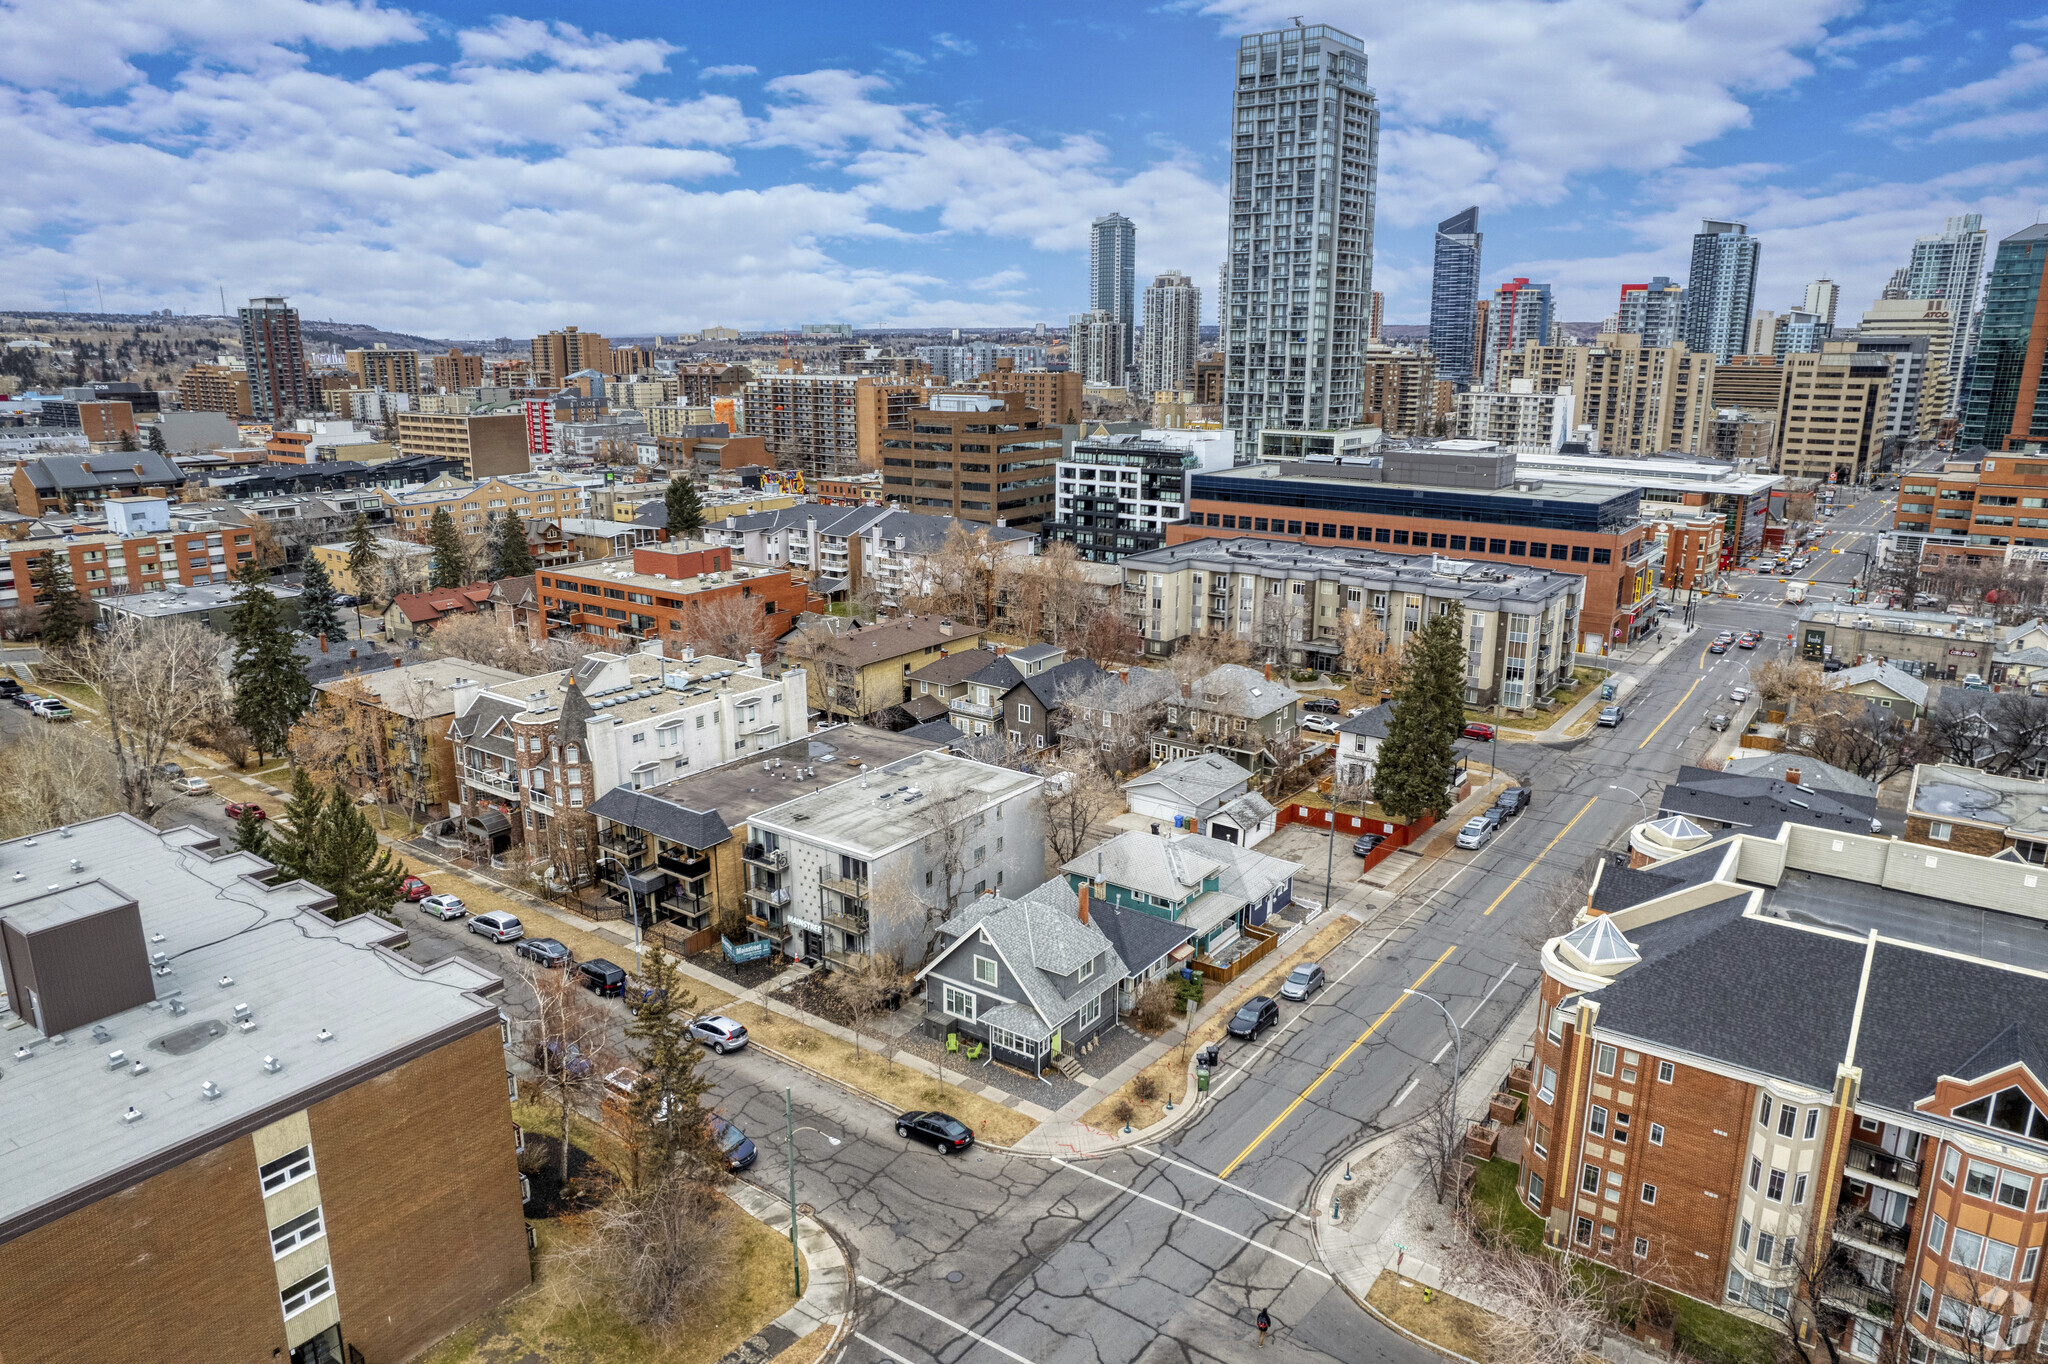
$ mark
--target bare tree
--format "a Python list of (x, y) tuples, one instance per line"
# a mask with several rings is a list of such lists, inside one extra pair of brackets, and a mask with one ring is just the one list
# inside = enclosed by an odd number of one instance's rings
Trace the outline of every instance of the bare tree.
[(1873, 704), (1858, 704), (1858, 698), (1838, 696), (1837, 700), (1821, 703), (1809, 721), (1802, 726), (1802, 749), (1822, 761), (1880, 784), (1911, 768), (1924, 757), (1928, 745), (1903, 716)]
[(1134, 769), (1148, 749), (1152, 732), (1157, 728), (1167, 697), (1175, 690), (1167, 675), (1140, 669), (1122, 669), (1102, 674), (1080, 687), (1063, 690), (1058, 701), (1062, 719), (1062, 768), (1077, 770), (1090, 764), (1103, 775), (1114, 779)]
[(665, 1341), (670, 1340), (705, 1307), (711, 1296), (720, 1291), (734, 1265), (736, 1240), (730, 1220), (735, 1214), (725, 1200), (708, 1186), (672, 1175), (619, 1194), (589, 1216), (589, 1236), (567, 1240), (555, 1259), (567, 1272), (553, 1277), (571, 1293), (595, 1290), (620, 1316)]
[(426, 640), (424, 650), (431, 655), (498, 667), (528, 675), (541, 671), (546, 660), (544, 650), (536, 645), (518, 628), (498, 624), (494, 618), (481, 612), (457, 615), (440, 623)]
[(1095, 595), (1076, 549), (1066, 542), (1055, 542), (1036, 557), (1021, 561), (1014, 570), (1015, 593), (1026, 629), (1054, 645), (1067, 646), (1078, 639)]
[(1207, 635), (1190, 638), (1170, 657), (1167, 668), (1177, 682), (1190, 685), (1218, 667), (1227, 664), (1249, 664), (1252, 659), (1252, 650), (1246, 641), (1231, 635)]
[[(910, 980), (901, 963), (887, 953), (868, 953), (854, 956), (833, 972), (828, 987), (832, 997), (847, 1011), (857, 1047), (862, 1032), (889, 1004), (890, 1000), (906, 992)], [(882, 1048), (887, 1054), (890, 1070), (893, 1074), (893, 1049)]]
[(1580, 1364), (1598, 1351), (1610, 1323), (1625, 1312), (1624, 1298), (1648, 1292), (1648, 1281), (1633, 1275), (1581, 1273), (1569, 1258), (1545, 1251), (1531, 1253), (1518, 1247), (1511, 1237), (1499, 1234), (1475, 1237), (1470, 1249), (1451, 1270), (1456, 1279), (1477, 1289), (1479, 1295), (1500, 1307), (1486, 1322), (1493, 1356), (1523, 1364)]
[(7, 780), (0, 783), (0, 837), (16, 837), (113, 813), (125, 807), (119, 783), (107, 746), (78, 725), (36, 724), (24, 738), (7, 746)]
[(88, 631), (63, 655), (59, 667), (96, 689), (105, 708), (117, 775), (125, 809), (144, 817), (154, 806), (154, 783), (171, 743), (194, 736), (202, 727), (228, 714), (231, 702), (224, 659), (226, 640), (193, 621), (144, 621), (124, 617), (100, 631)]
[(1092, 754), (1066, 758), (1048, 775), (1045, 800), (1046, 810), (1047, 844), (1058, 866), (1075, 860), (1089, 844), (1097, 819), (1124, 804), (1120, 792), (1094, 760)]
[(732, 594), (712, 600), (696, 609), (689, 619), (688, 642), (699, 651), (721, 657), (743, 661), (749, 652), (771, 653), (775, 638), (774, 619), (762, 613), (763, 600)]
[(1081, 646), (1086, 656), (1103, 663), (1136, 660), (1142, 645), (1142, 638), (1134, 622), (1126, 617), (1120, 607), (1113, 604), (1094, 608), (1088, 616), (1081, 630)]
[(1460, 1174), (1463, 1162), (1464, 1126), (1457, 1113), (1457, 1096), (1447, 1084), (1436, 1096), (1421, 1116), (1403, 1129), (1401, 1144), (1406, 1154), (1422, 1172), (1426, 1183), (1434, 1190), (1436, 1201), (1441, 1206), (1448, 1195), (1454, 1207), (1462, 1206), (1464, 1191)]
[(922, 860), (932, 884), (920, 892), (927, 908), (924, 941), (927, 952), (939, 924), (952, 917), (966, 888), (966, 880), (975, 865), (974, 850), (988, 841), (987, 812), (971, 808), (981, 799), (978, 791), (962, 790), (943, 796), (927, 796), (919, 802), (919, 822), (925, 830), (920, 842)]
[(1403, 655), (1402, 641), (1390, 641), (1377, 616), (1370, 611), (1361, 610), (1347, 613), (1343, 625), (1342, 647), (1345, 664), (1352, 670), (1354, 688), (1367, 695), (1391, 691), (1400, 679)]
[(612, 1013), (596, 995), (582, 988), (571, 969), (532, 966), (525, 972), (536, 999), (536, 1017), (529, 1025), (533, 1062), (539, 1073), (541, 1087), (559, 1113), (562, 1132), (560, 1178), (569, 1179), (571, 1116), (579, 1104), (604, 1091), (606, 1073), (617, 1065), (618, 1059), (611, 1035)]
[(314, 773), (322, 783), (359, 791), (377, 783), (382, 752), (376, 698), (359, 678), (352, 676), (314, 692), (314, 703), (291, 729), (286, 746), (294, 763)]

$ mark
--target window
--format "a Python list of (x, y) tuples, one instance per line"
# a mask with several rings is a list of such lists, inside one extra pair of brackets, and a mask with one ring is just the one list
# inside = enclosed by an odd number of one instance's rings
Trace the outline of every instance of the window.
[(1538, 1157), (1547, 1156), (1547, 1149), (1549, 1142), (1549, 1129), (1546, 1123), (1537, 1122), (1533, 1126), (1532, 1140), (1534, 1149)]
[(1884, 1329), (1873, 1322), (1858, 1317), (1854, 1323), (1850, 1347), (1851, 1354), (1861, 1358), (1874, 1359), (1878, 1357)]
[(1020, 723), (1029, 723), (1031, 720), (1031, 707), (1027, 704), (1019, 703), (1017, 707), (1017, 718)]
[(1949, 1224), (1937, 1214), (1932, 1219), (1929, 1235), (1929, 1248), (1937, 1254), (1942, 1252)]
[(1953, 1231), (1949, 1255), (1950, 1262), (1971, 1269), (1977, 1268), (1982, 1255), (1985, 1237), (1957, 1226)]
[(1589, 1112), (1588, 1131), (1595, 1136), (1605, 1136), (1607, 1131), (1608, 1113), (1607, 1109), (1601, 1106), (1592, 1105)]
[(2029, 1247), (2025, 1253), (2019, 1275), (2019, 1282), (2029, 1283), (2034, 1280), (2037, 1271), (2040, 1247)]
[(1766, 1197), (1772, 1201), (1782, 1201), (1784, 1196), (1786, 1181), (1786, 1172), (1776, 1169), (1771, 1169), (1766, 1189)]
[(2018, 1254), (2017, 1247), (1995, 1240), (1986, 1239), (1982, 1267), (1985, 1274), (2002, 1279), (2011, 1279)]
[[(1546, 1065), (1542, 1069), (1542, 1077), (1537, 1098), (1546, 1103), (1553, 1102), (1557, 1074), (1555, 1069)], [(2048, 1193), (2048, 1182), (2043, 1182), (2044, 1193)]]
[(1674, 1080), (1675, 1069), (1674, 1064), (1669, 1061), (1659, 1061), (1657, 1069), (1657, 1078), (1659, 1082), (1670, 1083)]
[(324, 1227), (320, 1208), (316, 1207), (310, 1211), (293, 1218), (270, 1230), (274, 1258), (281, 1258), (287, 1253), (324, 1235)]
[(1596, 1072), (1603, 1076), (1613, 1076), (1616, 1062), (1616, 1048), (1611, 1045), (1601, 1044), (1596, 1048)]
[(1795, 1176), (1793, 1183), (1793, 1190), (1792, 1201), (1794, 1205), (1803, 1205), (1807, 1189), (1809, 1176), (1805, 1172)]
[(1656, 1185), (1647, 1182), (1641, 1185), (1641, 1201), (1646, 1204), (1655, 1204), (1657, 1193)]
[(1560, 1007), (1551, 1011), (1546, 1030), (1546, 1038), (1553, 1043), (1560, 1043), (1564, 1024), (1564, 1010)]
[(1639, 1236), (1634, 1239), (1633, 1252), (1635, 1258), (1646, 1258), (1649, 1251), (1649, 1243), (1646, 1237)]
[(1941, 1175), (1943, 1182), (1953, 1184), (1960, 1166), (1960, 1153), (1953, 1147), (1947, 1149), (1944, 1153)]
[(331, 1272), (327, 1266), (322, 1266), (311, 1274), (282, 1290), (280, 1294), (284, 1316), (288, 1319), (332, 1294)]
[(1796, 1239), (1793, 1235), (1787, 1234), (1782, 1238), (1780, 1263), (1784, 1266), (1790, 1266), (1794, 1263)]
[(1591, 1219), (1582, 1216), (1576, 1219), (1574, 1231), (1575, 1240), (1580, 1244), (1591, 1244), (1593, 1225)]
[(1664, 1128), (1662, 1124), (1652, 1123), (1649, 1129), (1649, 1140), (1652, 1145), (1660, 1146), (1664, 1144)]
[(1941, 822), (1930, 822), (1928, 829), (1928, 836), (1931, 840), (1944, 842), (1950, 841), (1952, 834), (1952, 827), (1949, 823)]
[(1600, 1167), (1592, 1164), (1586, 1164), (1582, 1166), (1581, 1179), (1581, 1187), (1583, 1193), (1597, 1194), (1600, 1188), (1601, 1176)]
[(972, 1022), (976, 1016), (976, 997), (972, 992), (953, 985), (946, 985), (943, 991), (942, 1010), (948, 1015)]
[(310, 1146), (304, 1146), (259, 1167), (259, 1182), (264, 1194), (273, 1193), (314, 1174), (314, 1164)]
[(1785, 1137), (1791, 1137), (1794, 1133), (1798, 1115), (1797, 1109), (1790, 1105), (1784, 1105), (1780, 1107), (1777, 1128), (1778, 1135)]
[(1773, 1111), (1773, 1100), (1766, 1094), (1760, 1101), (1760, 1107), (1757, 1121), (1761, 1125), (1769, 1127)]
[(1630, 1114), (1618, 1111), (1614, 1114), (1613, 1121), (1612, 1140), (1618, 1144), (1626, 1144), (1629, 1132)]
[(1529, 1175), (1527, 1185), (1527, 1199), (1533, 1205), (1540, 1206), (1543, 1198), (1543, 1181), (1541, 1175), (1533, 1171)]
[(1969, 1166), (1964, 1185), (1964, 1191), (1972, 1196), (1988, 1198), (1993, 1196), (1999, 1171), (1995, 1168), (1972, 1161)]
[(2009, 1171), (2004, 1171), (2000, 1174), (1997, 1192), (1997, 1202), (2023, 1211), (2027, 1205), (2032, 1182), (2027, 1178)]
[(1937, 1321), (1942, 1328), (1961, 1334), (1965, 1329), (1968, 1319), (1968, 1314), (1963, 1304), (1944, 1294), (1941, 1300)]
[(1756, 1239), (1756, 1260), (1759, 1265), (1766, 1268), (1771, 1266), (1776, 1247), (1776, 1239), (1772, 1233), (1759, 1233)]
[(993, 987), (999, 983), (999, 970), (997, 960), (977, 955), (974, 959), (974, 978), (977, 983)]
[(1915, 1301), (1914, 1311), (1915, 1315), (1925, 1318), (1931, 1309), (1933, 1297), (1933, 1288), (1924, 1278), (1918, 1284)]
[(1759, 1189), (1763, 1169), (1760, 1158), (1753, 1158), (1750, 1163), (1748, 1178), (1748, 1186), (1753, 1190)]
[(1753, 1227), (1749, 1220), (1743, 1219), (1739, 1224), (1738, 1241), (1739, 1248), (1747, 1254), (1750, 1248)]
[(1808, 1109), (1802, 1139), (1811, 1140), (1816, 1136), (1821, 1110), (1817, 1108)]
[(1746, 1282), (1743, 1275), (1738, 1271), (1731, 1269), (1725, 1293), (1725, 1299), (1731, 1302), (1740, 1303), (1744, 1297)]

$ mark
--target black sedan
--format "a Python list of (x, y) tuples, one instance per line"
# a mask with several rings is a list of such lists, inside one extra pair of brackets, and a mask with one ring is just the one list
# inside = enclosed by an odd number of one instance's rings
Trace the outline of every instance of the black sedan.
[(549, 968), (562, 967), (570, 961), (571, 955), (565, 944), (551, 938), (528, 938), (519, 942), (515, 947), (516, 954)]
[(1383, 840), (1383, 836), (1375, 834), (1361, 835), (1354, 843), (1353, 852), (1355, 856), (1364, 857), (1370, 855), (1373, 851)]
[(937, 1111), (904, 1112), (897, 1121), (896, 1128), (899, 1137), (927, 1142), (943, 1153), (962, 1153), (973, 1145), (974, 1138), (972, 1130), (948, 1114)]
[(1276, 1002), (1271, 997), (1260, 995), (1247, 1000), (1229, 1022), (1227, 1029), (1230, 1035), (1248, 1041), (1255, 1040), (1260, 1032), (1280, 1022), (1280, 1013)]

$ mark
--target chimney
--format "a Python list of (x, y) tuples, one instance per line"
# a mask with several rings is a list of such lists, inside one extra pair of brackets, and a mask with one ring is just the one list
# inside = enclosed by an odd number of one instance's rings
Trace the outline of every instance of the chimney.
[(1266, 680), (1270, 681), (1272, 677), (1272, 664), (1268, 661), (1264, 666), (1264, 676)]
[(1084, 925), (1090, 924), (1090, 908), (1091, 888), (1089, 884), (1085, 882), (1079, 887), (1078, 896), (1078, 921)]
[(942, 635), (948, 637), (952, 636), (954, 627), (952, 620), (941, 620), (939, 624), (939, 629)]
[(1191, 699), (1191, 683), (1183, 682), (1180, 687), (1180, 693), (1183, 700)]
[(349, 653), (349, 659), (355, 659), (358, 652), (356, 646), (351, 646)]
[(1802, 772), (1798, 767), (1787, 768), (1784, 780), (1788, 785), (1796, 787), (1800, 784)]

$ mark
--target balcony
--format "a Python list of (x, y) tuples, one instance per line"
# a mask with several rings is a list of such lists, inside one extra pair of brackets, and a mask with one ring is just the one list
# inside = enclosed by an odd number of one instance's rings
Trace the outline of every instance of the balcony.
[(702, 854), (686, 857), (672, 851), (663, 851), (656, 858), (657, 866), (684, 878), (697, 879), (709, 873), (711, 863), (709, 857)]
[(865, 903), (869, 894), (869, 882), (864, 878), (832, 877), (821, 876), (820, 881), (823, 888), (838, 894), (850, 901)]
[(469, 785), (492, 793), (504, 799), (516, 802), (521, 799), (523, 793), (513, 780), (506, 776), (481, 769), (469, 768), (463, 770), (463, 778)]
[(1853, 1314), (1889, 1324), (1896, 1319), (1899, 1307), (1892, 1288), (1883, 1281), (1891, 1277), (1889, 1264), (1873, 1265), (1856, 1254), (1837, 1251), (1820, 1288), (1821, 1299), (1830, 1305)]
[(750, 900), (776, 906), (786, 906), (790, 900), (790, 890), (784, 887), (749, 886), (745, 892)]
[(1854, 1247), (1871, 1255), (1899, 1263), (1906, 1262), (1909, 1237), (1908, 1228), (1892, 1226), (1864, 1212), (1852, 1211), (1837, 1218), (1833, 1228), (1833, 1236), (1837, 1243)]
[(869, 919), (864, 910), (841, 909), (822, 915), (822, 923), (826, 926), (834, 928), (848, 934), (865, 934), (869, 926)]
[(761, 843), (748, 843), (743, 848), (743, 860), (748, 863), (774, 871), (785, 871), (788, 866), (788, 855), (786, 849), (768, 849)]
[(1869, 1180), (1915, 1195), (1919, 1192), (1922, 1170), (1918, 1161), (1896, 1156), (1852, 1139), (1845, 1161), (1845, 1171), (1850, 1177)]
[(998, 705), (987, 705), (975, 703), (963, 698), (955, 698), (948, 704), (953, 711), (987, 721), (999, 720), (1002, 716), (1002, 708)]
[(635, 828), (615, 824), (599, 834), (599, 843), (602, 848), (624, 855), (629, 859), (636, 858), (647, 849), (647, 837), (644, 832)]

